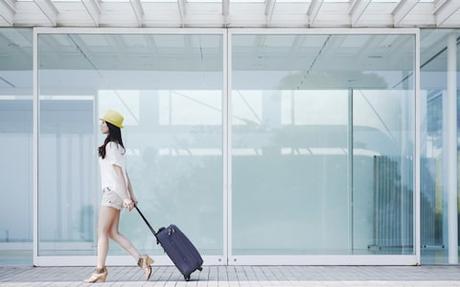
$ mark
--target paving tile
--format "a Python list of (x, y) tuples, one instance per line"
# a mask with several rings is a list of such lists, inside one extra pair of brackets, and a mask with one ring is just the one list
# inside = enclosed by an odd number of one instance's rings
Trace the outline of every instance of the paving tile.
[(94, 271), (94, 267), (0, 267), (0, 286), (32, 286), (36, 287), (47, 286), (104, 286), (117, 287), (121, 286), (170, 287), (198, 286), (221, 287), (302, 286), (351, 286), (355, 287), (382, 286), (412, 287), (447, 286), (460, 287), (460, 266), (205, 266), (202, 272), (192, 273), (192, 280), (186, 283), (177, 268), (170, 266), (154, 266), (151, 281), (143, 281), (143, 271), (135, 266), (118, 266), (114, 267), (108, 267), (109, 271), (108, 281), (101, 284), (87, 284), (82, 281)]

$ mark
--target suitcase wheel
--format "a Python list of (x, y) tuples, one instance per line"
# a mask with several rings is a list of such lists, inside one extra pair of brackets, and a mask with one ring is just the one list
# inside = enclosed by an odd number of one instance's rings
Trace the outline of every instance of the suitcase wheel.
[(186, 275), (185, 277), (184, 275), (184, 279), (187, 281), (190, 281), (190, 275)]
[(201, 272), (203, 270), (201, 266), (196, 269)]

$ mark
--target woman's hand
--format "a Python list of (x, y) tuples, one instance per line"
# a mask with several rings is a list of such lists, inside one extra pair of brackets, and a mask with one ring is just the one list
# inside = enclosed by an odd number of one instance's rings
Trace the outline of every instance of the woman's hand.
[(130, 211), (134, 208), (134, 201), (132, 199), (128, 198), (127, 198), (123, 200), (123, 205), (126, 209), (127, 207), (129, 212)]

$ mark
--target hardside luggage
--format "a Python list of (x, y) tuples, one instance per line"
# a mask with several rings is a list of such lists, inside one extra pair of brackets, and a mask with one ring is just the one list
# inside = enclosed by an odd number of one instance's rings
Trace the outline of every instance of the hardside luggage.
[(167, 227), (162, 227), (156, 232), (136, 205), (134, 205), (136, 209), (155, 237), (158, 244), (162, 246), (166, 253), (185, 278), (186, 282), (190, 280), (190, 275), (197, 270), (202, 271), (203, 260), (197, 249), (195, 247), (176, 225), (172, 224)]

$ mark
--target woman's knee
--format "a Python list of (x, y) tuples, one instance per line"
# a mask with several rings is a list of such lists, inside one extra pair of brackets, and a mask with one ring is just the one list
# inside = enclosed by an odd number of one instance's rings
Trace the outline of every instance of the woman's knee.
[(106, 230), (100, 230), (98, 234), (99, 239), (100, 238), (105, 238), (103, 239), (108, 238), (106, 239), (110, 238), (110, 232)]
[(108, 234), (109, 238), (116, 241), (119, 237), (119, 232), (114, 230), (110, 230)]
[(101, 237), (110, 237), (111, 230), (110, 229), (110, 225), (102, 225), (98, 230), (98, 236)]

